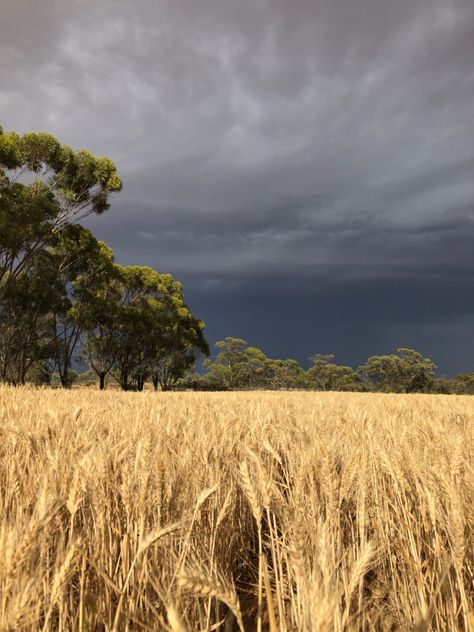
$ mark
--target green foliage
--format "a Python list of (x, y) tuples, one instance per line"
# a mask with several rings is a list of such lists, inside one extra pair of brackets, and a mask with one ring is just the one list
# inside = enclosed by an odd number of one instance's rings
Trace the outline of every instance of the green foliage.
[(147, 367), (150, 373), (155, 390), (160, 386), (162, 390), (168, 390), (195, 366), (196, 354), (209, 355), (209, 348), (203, 334), (204, 322), (195, 318), (184, 305), (177, 310), (163, 314), (154, 320), (148, 350)]
[(208, 355), (209, 349), (203, 334), (204, 323), (193, 316), (184, 301), (181, 285), (168, 274), (161, 274), (149, 267), (135, 266), (124, 267), (115, 264), (112, 250), (96, 239), (88, 229), (76, 224), (66, 226), (51, 237), (47, 245), (32, 256), (30, 264), (7, 285), (0, 311), (0, 380), (23, 384), (28, 379), (36, 383), (50, 383), (53, 370), (62, 386), (67, 388), (74, 382), (73, 359), (86, 362), (99, 379), (100, 387), (104, 389), (107, 375), (114, 370), (122, 387), (142, 389), (146, 379), (151, 379), (156, 388), (169, 389), (193, 367), (198, 353)]
[(52, 237), (48, 251), (54, 262), (55, 267), (64, 289), (61, 305), (50, 311), (50, 328), (56, 366), (62, 385), (68, 386), (68, 373), (76, 350), (85, 331), (94, 328), (102, 317), (102, 309), (107, 313), (108, 308), (102, 297), (113, 275), (113, 252), (94, 237), (90, 231), (79, 225), (68, 225)]
[(453, 378), (452, 382), (454, 391), (459, 394), (467, 394), (474, 395), (474, 372), (464, 374), (460, 374)]
[(206, 355), (210, 352), (203, 335), (204, 323), (193, 316), (184, 302), (181, 283), (175, 281), (170, 274), (161, 274), (152, 268), (144, 266), (115, 266), (117, 276), (115, 286), (115, 312), (107, 331), (102, 328), (101, 343), (113, 359), (113, 365), (116, 370), (116, 376), (122, 388), (126, 390), (133, 386), (141, 390), (147, 378), (151, 378), (155, 388), (169, 389), (192, 368), (199, 353)]
[(235, 389), (240, 388), (299, 388), (304, 385), (304, 371), (295, 360), (275, 360), (267, 357), (262, 350), (254, 347), (249, 347), (247, 342), (238, 338), (228, 337), (214, 344), (219, 351), (214, 361), (207, 360), (203, 363), (207, 371), (205, 378), (206, 383), (217, 388)]
[(309, 359), (313, 360), (313, 365), (307, 372), (307, 385), (312, 389), (326, 391), (343, 391), (360, 390), (360, 382), (358, 376), (350, 366), (340, 366), (331, 362), (335, 357), (330, 354), (325, 355), (317, 354)]
[(417, 351), (406, 348), (399, 348), (396, 354), (370, 357), (365, 364), (358, 368), (358, 373), (363, 381), (372, 385), (377, 389), (387, 392), (427, 392), (434, 386), (434, 373), (437, 366), (429, 359), (424, 357)]
[(432, 385), (430, 389), (430, 392), (438, 394), (452, 394), (456, 392), (455, 378), (449, 378), (445, 376), (440, 376), (433, 379)]
[(66, 388), (70, 388), (79, 381), (80, 375), (76, 370), (69, 370), (67, 375), (66, 382), (66, 383), (62, 385), (66, 387)]
[(306, 371), (294, 360), (283, 360), (268, 358), (260, 349), (248, 346), (247, 342), (239, 338), (229, 337), (215, 343), (218, 352), (214, 361), (206, 360), (203, 365), (207, 371), (203, 377), (195, 377), (193, 383), (197, 388), (234, 389), (294, 389), (303, 388), (322, 391), (373, 391), (396, 392), (452, 392), (467, 393), (474, 392), (474, 374), (461, 375), (451, 380), (444, 378), (435, 378), (436, 365), (416, 351), (408, 348), (399, 348), (396, 354), (370, 357), (356, 372), (351, 367), (338, 365), (333, 362), (335, 356), (318, 354), (311, 357), (313, 365)]
[(41, 251), (35, 255), (29, 268), (6, 288), (0, 311), (0, 379), (16, 384), (24, 383), (32, 366), (39, 362), (43, 364), (49, 360), (53, 351), (48, 329), (49, 315), (52, 310), (59, 309), (62, 304), (64, 288), (57, 274), (57, 270), (50, 254), (45, 251)]
[(0, 127), (0, 299), (7, 285), (29, 265), (33, 254), (44, 247), (51, 237), (68, 224), (77, 221), (91, 213), (103, 213), (109, 206), (109, 194), (121, 190), (122, 184), (113, 162), (107, 157), (96, 158), (89, 152), (82, 150), (76, 152), (47, 133), (30, 132), (22, 135), (12, 132), (5, 133)]
[(27, 382), (36, 386), (50, 386), (52, 381), (52, 373), (50, 365), (46, 362), (38, 361), (34, 362), (27, 372), (26, 377)]
[(284, 360), (267, 358), (265, 371), (266, 379), (265, 387), (272, 389), (299, 389), (306, 387), (306, 375), (304, 370), (295, 359), (288, 359)]
[(208, 371), (208, 380), (229, 389), (254, 386), (263, 373), (264, 361), (264, 354), (257, 349), (248, 347), (248, 343), (240, 338), (228, 337), (223, 340), (216, 342), (215, 346), (219, 351), (214, 362), (209, 361), (205, 361), (204, 364)]

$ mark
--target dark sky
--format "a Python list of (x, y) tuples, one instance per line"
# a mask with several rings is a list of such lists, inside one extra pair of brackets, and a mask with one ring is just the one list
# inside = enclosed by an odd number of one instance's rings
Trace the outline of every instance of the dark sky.
[(412, 345), (437, 362), (442, 373), (474, 370), (474, 0), (34, 0), (0, 0), (0, 122), (6, 130), (46, 130), (73, 146), (113, 157), (125, 182), (124, 191), (114, 197), (111, 211), (87, 224), (114, 248), (119, 263), (150, 265), (183, 281), (188, 305), (206, 322), (209, 341), (228, 335), (242, 337), (276, 357), (294, 357), (303, 362), (310, 354), (334, 352), (340, 362), (358, 365), (370, 354)]

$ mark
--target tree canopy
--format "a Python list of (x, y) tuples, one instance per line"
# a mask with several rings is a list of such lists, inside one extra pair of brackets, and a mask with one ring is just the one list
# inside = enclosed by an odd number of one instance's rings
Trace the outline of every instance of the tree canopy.
[(436, 366), (429, 358), (423, 357), (421, 353), (409, 348), (399, 348), (395, 354), (375, 356), (371, 356), (366, 363), (359, 367), (358, 372), (362, 380), (382, 390), (392, 392), (421, 392), (429, 390), (433, 384)]
[(307, 371), (307, 377), (309, 386), (317, 390), (329, 391), (336, 390), (344, 391), (345, 390), (358, 390), (359, 386), (359, 377), (350, 366), (341, 366), (332, 362), (334, 355), (330, 354), (323, 355), (317, 354), (310, 358), (314, 365)]
[(100, 214), (108, 209), (110, 194), (121, 190), (122, 182), (111, 158), (97, 157), (85, 150), (74, 151), (46, 132), (30, 132), (22, 135), (0, 129), (0, 379), (14, 383), (23, 383), (31, 377), (49, 382), (54, 373), (63, 387), (69, 386), (75, 374), (73, 367), (79, 362), (86, 363), (97, 374), (101, 388), (105, 387), (107, 375), (113, 375), (123, 388), (142, 388), (146, 379), (151, 379), (156, 388), (169, 389), (194, 365), (197, 355), (210, 353), (203, 334), (204, 323), (193, 316), (184, 301), (182, 286), (172, 276), (144, 266), (122, 266), (116, 263), (111, 249), (80, 224), (80, 220), (93, 213)]
[(110, 193), (122, 190), (122, 182), (111, 159), (107, 157), (97, 157), (85, 150), (73, 151), (68, 145), (63, 145), (51, 135), (43, 132), (31, 132), (20, 135), (12, 131), (5, 133), (0, 126), (0, 300), (7, 287), (29, 264), (33, 255), (45, 246), (54, 234), (62, 230), (67, 224), (79, 221), (91, 213), (101, 214), (109, 208)]

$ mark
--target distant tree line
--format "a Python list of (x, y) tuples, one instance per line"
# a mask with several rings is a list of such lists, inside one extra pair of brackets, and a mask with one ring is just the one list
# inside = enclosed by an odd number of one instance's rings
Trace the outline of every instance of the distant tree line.
[[(203, 334), (204, 323), (192, 315), (184, 300), (182, 286), (169, 274), (161, 274), (147, 266), (121, 266), (115, 262), (113, 251), (78, 222), (92, 213), (101, 214), (109, 208), (109, 195), (122, 189), (122, 183), (113, 162), (107, 157), (98, 158), (86, 151), (74, 151), (47, 133), (4, 133), (0, 126), (0, 381), (12, 384), (58, 384), (66, 389), (77, 379), (94, 378), (102, 390), (111, 379), (125, 390), (143, 390), (147, 380), (156, 389), (168, 390), (174, 387), (213, 390), (250, 389), (306, 389), (326, 391), (352, 391), (474, 393), (474, 372), (449, 379), (435, 376), (435, 363), (412, 349), (401, 348), (391, 355), (372, 356), (356, 370), (334, 363), (334, 356), (317, 354), (311, 357), (312, 366), (306, 370), (294, 359), (270, 359), (259, 349), (238, 338), (227, 338), (216, 343), (217, 357), (203, 361), (205, 374), (190, 374), (199, 355), (209, 357), (209, 348)], [(79, 376), (74, 368), (87, 366), (89, 371)]]
[(355, 391), (405, 393), (447, 393), (474, 394), (474, 373), (462, 374), (453, 378), (437, 377), (435, 373), (437, 367), (432, 361), (413, 349), (400, 348), (393, 354), (372, 356), (355, 370), (348, 366), (337, 365), (334, 361), (334, 355), (317, 354), (309, 358), (311, 365), (307, 371), (295, 360), (291, 359), (283, 360), (268, 358), (261, 349), (249, 346), (247, 342), (238, 338), (229, 337), (216, 343), (217, 353), (215, 360), (204, 360), (204, 366), (206, 371), (204, 375), (195, 375), (183, 382), (186, 386), (204, 390), (265, 389), (301, 389), (323, 391)]

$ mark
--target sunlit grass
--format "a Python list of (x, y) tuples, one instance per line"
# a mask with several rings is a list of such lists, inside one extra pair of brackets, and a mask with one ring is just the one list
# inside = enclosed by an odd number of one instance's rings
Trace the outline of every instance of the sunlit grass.
[(473, 621), (474, 425), (474, 398), (449, 396), (289, 393), (134, 393), (0, 388), (0, 630), (227, 630), (443, 630), (468, 630)]

